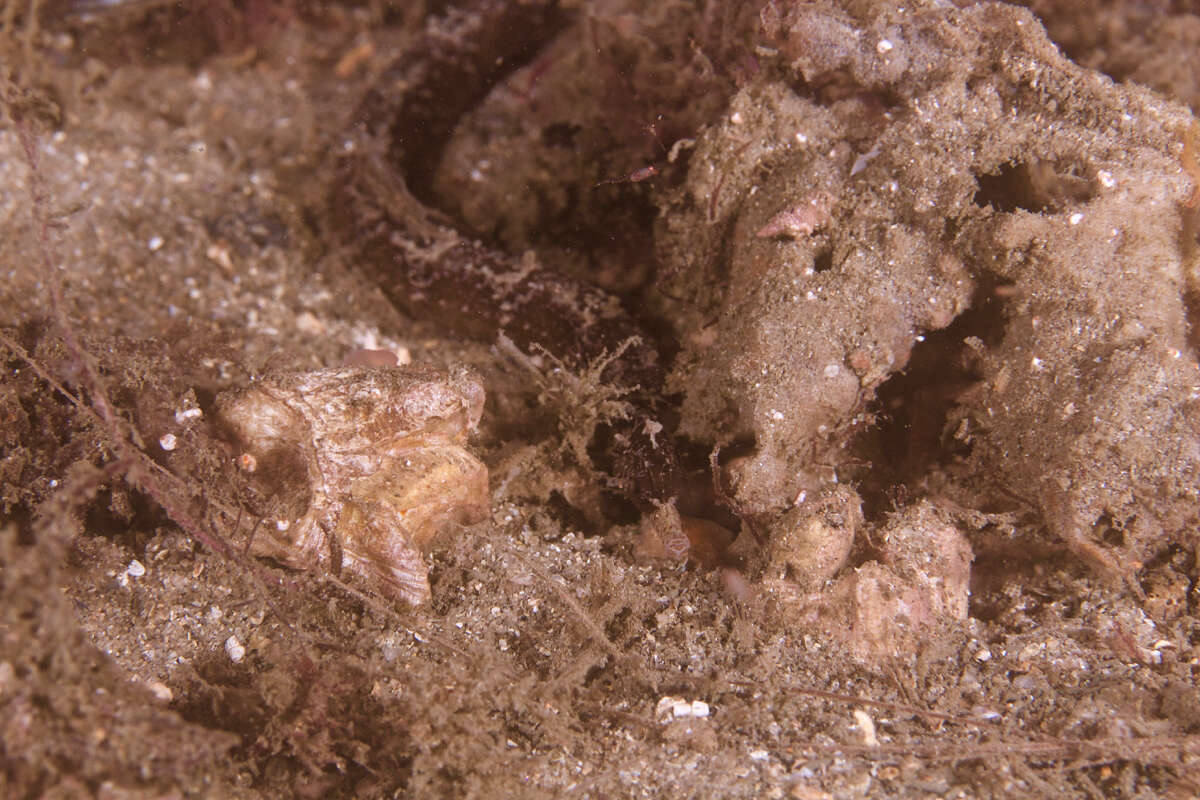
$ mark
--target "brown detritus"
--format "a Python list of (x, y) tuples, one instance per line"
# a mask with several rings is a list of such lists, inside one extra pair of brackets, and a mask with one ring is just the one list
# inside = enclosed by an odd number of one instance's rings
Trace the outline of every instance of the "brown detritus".
[[(202, 791), (209, 779), (210, 762), (228, 759), (240, 740), (234, 733), (186, 720), (154, 699), (145, 686), (136, 683), (82, 630), (74, 604), (59, 588), (67, 579), (70, 536), (49, 512), (38, 527), (34, 546), (22, 543), (15, 525), (0, 526), (0, 557), (4, 578), (0, 583), (0, 623), (5, 635), (0, 650), (0, 726), (5, 738), (0, 760), (5, 788), (19, 791), (52, 785), (59, 796), (92, 797), (86, 783), (129, 788), (130, 792), (168, 791), (163, 775), (170, 774), (170, 785)], [(73, 513), (69, 505), (87, 494), (69, 498), (63, 492), (45, 509)]]
[(415, 605), (428, 600), (430, 591), (423, 553), (437, 534), (451, 523), (470, 524), (483, 520), (488, 513), (487, 468), (464, 449), (467, 433), (478, 425), (484, 402), (484, 390), (478, 380), (466, 373), (446, 374), (422, 368), (344, 368), (269, 376), (248, 387), (226, 393), (217, 399), (218, 415), (256, 464), (255, 479), (270, 500), (273, 516), (249, 546), (250, 554), (272, 557), (290, 566), (351, 572), (383, 596)]
[(1200, 150), (1200, 123), (1193, 122), (1190, 126), (1186, 128), (1182, 136), (1183, 146), (1180, 157), (1180, 163), (1183, 169), (1191, 179), (1193, 183), (1192, 191), (1184, 205), (1191, 209), (1200, 209), (1200, 160), (1197, 155)]

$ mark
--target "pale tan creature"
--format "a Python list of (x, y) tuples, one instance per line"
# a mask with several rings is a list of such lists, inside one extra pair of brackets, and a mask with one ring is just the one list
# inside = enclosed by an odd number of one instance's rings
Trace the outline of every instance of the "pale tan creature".
[(226, 392), (217, 399), (218, 414), (243, 450), (238, 464), (254, 473), (252, 480), (276, 510), (252, 541), (250, 552), (302, 569), (320, 567), (334, 573), (349, 572), (386, 597), (416, 605), (430, 598), (430, 590), (423, 552), (438, 532), (452, 523), (473, 524), (488, 516), (487, 468), (464, 448), (468, 433), (479, 424), (485, 393), (478, 379), (465, 370), (448, 373), (421, 367), (373, 368), (345, 367), (268, 376), (245, 388)]

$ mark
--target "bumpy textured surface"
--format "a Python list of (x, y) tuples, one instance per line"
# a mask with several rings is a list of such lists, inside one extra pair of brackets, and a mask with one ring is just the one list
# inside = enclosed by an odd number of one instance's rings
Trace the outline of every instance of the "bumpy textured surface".
[[(854, 14), (829, 3), (766, 5), (763, 30), (776, 52), (774, 71), (739, 93), (724, 119), (700, 137), (686, 184), (665, 206), (659, 237), (671, 294), (686, 299), (672, 308), (685, 348), (672, 380), (685, 393), (681, 431), (704, 442), (752, 442), (752, 451), (728, 470), (736, 500), (749, 511), (775, 514), (846, 466), (845, 444), (869, 417), (861, 413), (882, 383), (905, 366), (924, 333), (945, 328), (969, 307), (1002, 303), (998, 327), (965, 331), (967, 349), (946, 354), (946, 361), (965, 355), (978, 384), (958, 397), (957, 443), (971, 449), (969, 463), (1002, 493), (1038, 508), (1053, 531), (1096, 567), (1120, 575), (1177, 538), (1194, 519), (1199, 465), (1197, 362), (1187, 340), (1185, 248), (1181, 247), (1181, 211), (1193, 187), (1180, 168), (1181, 134), (1191, 122), (1185, 110), (1134, 87), (1122, 88), (1065, 60), (1024, 10), (998, 5), (875, 10)], [(777, 215), (802, 206), (819, 192), (833, 198), (827, 224), (761, 236)], [(1099, 522), (1123, 545), (1111, 553), (1092, 538)]]

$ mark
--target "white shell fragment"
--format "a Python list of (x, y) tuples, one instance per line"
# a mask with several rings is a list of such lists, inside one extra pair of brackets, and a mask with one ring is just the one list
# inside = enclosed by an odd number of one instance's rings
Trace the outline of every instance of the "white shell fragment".
[(250, 551), (304, 570), (318, 566), (335, 573), (352, 573), (380, 594), (416, 605), (430, 598), (430, 591), (423, 550), (448, 523), (470, 524), (484, 520), (488, 514), (487, 468), (464, 448), (468, 432), (475, 428), (483, 410), (484, 390), (478, 379), (463, 369), (452, 373), (412, 366), (384, 368), (347, 367), (269, 376), (246, 388), (225, 393), (217, 401), (218, 414), (237, 440), (241, 470), (271, 503), (276, 524), (260, 525)]
[(689, 700), (668, 695), (660, 698), (656, 705), (655, 716), (660, 723), (667, 723), (674, 719), (689, 718), (707, 718), (711, 712), (710, 707), (706, 702), (698, 700)]
[(246, 652), (245, 647), (235, 635), (231, 635), (225, 640), (224, 647), (227, 655), (233, 663), (239, 663), (244, 659)]

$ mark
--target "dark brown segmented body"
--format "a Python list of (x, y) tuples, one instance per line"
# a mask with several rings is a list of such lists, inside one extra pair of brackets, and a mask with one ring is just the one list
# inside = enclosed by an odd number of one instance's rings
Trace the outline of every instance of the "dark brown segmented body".
[(464, 237), (452, 223), (424, 202), (444, 142), (460, 116), (481, 100), (495, 83), (531, 57), (564, 25), (565, 17), (555, 3), (474, 0), (430, 23), (425, 32), (386, 72), (361, 102), (351, 139), (359, 151), (350, 157), (334, 196), (331, 213), (345, 239), (358, 252), (362, 266), (397, 305), (413, 316), (444, 322), (461, 335), (493, 342), (501, 332), (523, 349), (541, 346), (573, 369), (580, 369), (634, 341), (606, 367), (602, 377), (608, 384), (627, 390), (634, 412), (611, 430), (612, 472), (627, 495), (638, 501), (663, 502), (676, 497), (679, 480), (676, 454), (660, 423), (663, 368), (652, 342), (613, 297), (598, 288)]

